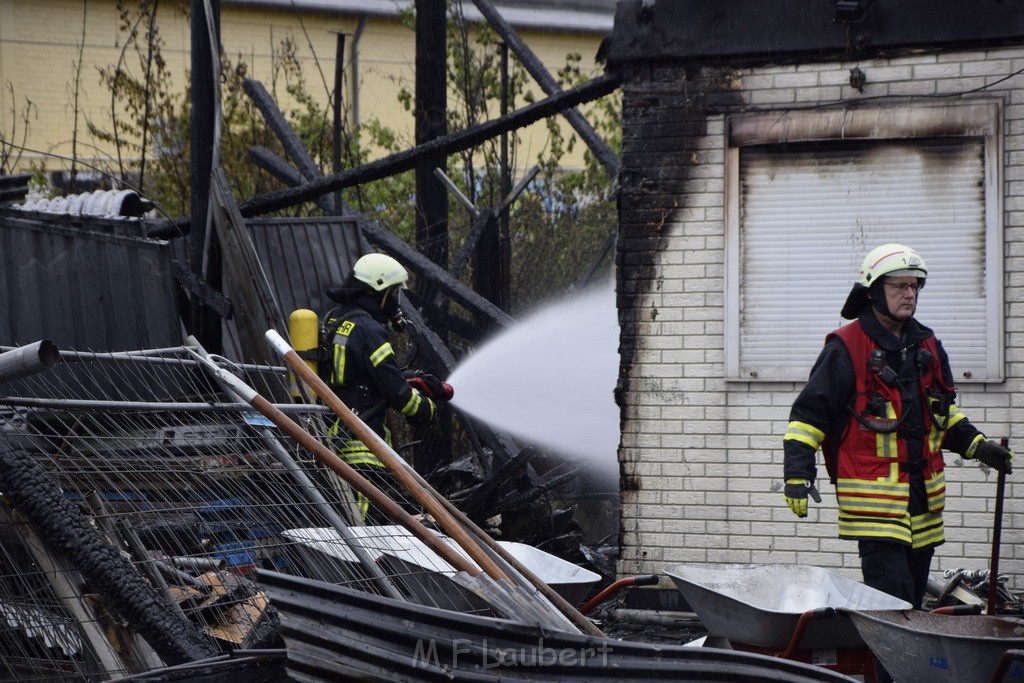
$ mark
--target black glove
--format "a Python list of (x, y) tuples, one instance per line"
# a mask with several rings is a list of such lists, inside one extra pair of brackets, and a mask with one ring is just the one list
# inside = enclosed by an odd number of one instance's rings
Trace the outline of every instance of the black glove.
[(808, 508), (807, 499), (809, 493), (816, 503), (821, 503), (822, 499), (814, 484), (810, 480), (801, 478), (789, 478), (785, 480), (784, 497), (786, 503), (793, 513), (802, 518), (807, 516), (808, 512)]
[(421, 376), (426, 386), (428, 394), (433, 400), (443, 400), (447, 394), (446, 388), (441, 380), (432, 374), (425, 373)]
[(974, 458), (998, 471), (1002, 471), (1008, 474), (1012, 473), (1012, 465), (1013, 453), (996, 442), (992, 441), (982, 441), (977, 447), (974, 454)]

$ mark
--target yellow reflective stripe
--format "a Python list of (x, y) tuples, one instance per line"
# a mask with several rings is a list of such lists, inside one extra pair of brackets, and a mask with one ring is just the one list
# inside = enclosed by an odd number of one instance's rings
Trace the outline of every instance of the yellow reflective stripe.
[(428, 417), (428, 421), (433, 419), (435, 412), (435, 403), (425, 398), (415, 390), (413, 390), (413, 394), (401, 411), (404, 415), (415, 415), (419, 410), (421, 405), (425, 400), (429, 408), (430, 413)]
[(945, 476), (944, 471), (940, 471), (930, 478), (925, 481), (926, 492), (930, 496), (936, 492), (945, 488)]
[(873, 516), (898, 517), (906, 510), (906, 501), (895, 501), (883, 499), (867, 498), (851, 498), (847, 497), (838, 499), (842, 510), (851, 514), (857, 514)]
[(414, 415), (418, 410), (423, 397), (415, 390), (413, 390), (409, 399), (400, 412), (405, 415)]
[(344, 378), (346, 362), (346, 347), (342, 345), (334, 345), (333, 350), (333, 382), (339, 385), (344, 383)]
[(841, 478), (836, 481), (837, 502), (841, 510), (852, 514), (877, 515), (888, 517), (900, 517), (905, 513), (909, 498), (909, 484), (891, 480), (870, 481), (866, 480)]
[[(940, 415), (938, 423), (933, 418), (929, 434), (928, 441), (929, 449), (932, 453), (941, 449), (943, 439), (947, 430), (965, 417), (959, 410), (956, 405), (951, 405), (947, 417), (943, 420)], [(930, 397), (926, 400), (934, 406), (938, 399)]]
[[(876, 432), (876, 456), (883, 458), (894, 458), (898, 457), (898, 448), (897, 433), (895, 431), (888, 433)], [(894, 406), (892, 402), (886, 402), (886, 418), (893, 420), (897, 419)], [(894, 471), (891, 476), (897, 476)]]
[(926, 490), (927, 504), (929, 511), (936, 513), (940, 512), (944, 508), (945, 500), (945, 475), (943, 471), (937, 473), (932, 477), (924, 481)]
[(366, 446), (362, 441), (356, 440), (349, 440), (345, 442), (345, 446), (340, 449), (339, 454), (343, 461), (350, 465), (359, 465), (364, 464), (384, 467), (384, 465)]
[(366, 457), (358, 457), (347, 455), (343, 455), (342, 458), (345, 463), (351, 466), (360, 465), (368, 465), (380, 467), (385, 467), (376, 457), (371, 454), (366, 454)]
[(369, 499), (365, 495), (361, 493), (357, 493), (356, 498), (356, 503), (361, 515), (361, 518), (365, 520), (369, 509)]
[(388, 357), (394, 354), (391, 344), (387, 341), (369, 355), (372, 366), (376, 367)]
[(916, 549), (938, 544), (944, 542), (944, 525), (941, 515), (936, 513), (925, 513), (927, 514), (918, 515), (911, 518), (911, 528), (913, 540), (913, 547)]
[(968, 447), (965, 453), (965, 457), (969, 459), (973, 458), (978, 447), (982, 442), (986, 441), (986, 437), (982, 434), (978, 434)]
[(897, 457), (898, 453), (897, 435), (895, 431), (891, 433), (876, 433), (876, 455), (879, 457), (892, 459)]
[(810, 424), (798, 421), (791, 421), (788, 425), (784, 436), (784, 440), (791, 440), (803, 443), (815, 450), (819, 448), (825, 437), (825, 433)]
[(845, 478), (837, 479), (837, 491), (866, 494), (883, 495), (891, 497), (909, 498), (909, 483), (905, 482), (883, 480), (877, 481)]
[(899, 519), (872, 518), (849, 515), (840, 510), (838, 519), (839, 533), (840, 538), (856, 539), (877, 538), (891, 539), (911, 544), (913, 540), (907, 516)]
[(949, 418), (946, 424), (946, 428), (947, 430), (962, 420), (967, 416), (962, 412), (959, 409), (955, 404), (950, 406), (949, 414)]
[(364, 457), (358, 457), (354, 455), (342, 455), (342, 460), (347, 464), (351, 466), (360, 465), (367, 465), (379, 467), (383, 467), (383, 465), (376, 457), (371, 454), (363, 454)]

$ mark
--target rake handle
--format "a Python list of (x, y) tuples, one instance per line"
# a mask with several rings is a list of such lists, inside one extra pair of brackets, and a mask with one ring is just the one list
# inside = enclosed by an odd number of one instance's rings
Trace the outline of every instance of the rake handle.
[[(1001, 469), (998, 471), (993, 533), (992, 553), (990, 563), (990, 569), (987, 614), (994, 615), (996, 611), (996, 605), (998, 582), (998, 572), (1001, 538), (1001, 532), (1006, 475), (1005, 470)], [(1006, 449), (1009, 445), (1008, 438), (1002, 438), (999, 443)]]

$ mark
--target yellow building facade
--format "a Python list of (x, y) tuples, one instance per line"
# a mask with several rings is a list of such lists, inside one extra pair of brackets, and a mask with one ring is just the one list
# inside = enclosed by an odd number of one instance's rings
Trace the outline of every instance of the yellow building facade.
[[(106, 166), (116, 151), (89, 133), (87, 123), (111, 130), (112, 92), (100, 82), (99, 70), (124, 62), (137, 77), (143, 72), (137, 56), (126, 52), (115, 0), (0, 0), (0, 153), (7, 154), (7, 171), (25, 170), (34, 164), (53, 171), (69, 168), (71, 156), (89, 165)], [(336, 64), (337, 34), (345, 33), (345, 78), (342, 97), (349, 126), (374, 120), (399, 133), (403, 148), (413, 145), (412, 115), (398, 102), (399, 89), (414, 90), (415, 38), (412, 29), (403, 24), (399, 12), (413, 3), (394, 0), (314, 0), (299, 1), (264, 0), (260, 2), (221, 2), (221, 46), (227, 58), (248, 63), (249, 75), (275, 93), (282, 109), (290, 108), (281, 76), (275, 84), (273, 62), (283, 39), (293, 40), (307, 87), (329, 113)], [(521, 2), (496, 6), (547, 69), (555, 76), (571, 53), (579, 53), (583, 71), (595, 76), (602, 70), (593, 61), (601, 40), (612, 25), (614, 2), (593, 0), (589, 3)], [(187, 2), (165, 2), (159, 5), (157, 24), (163, 44), (161, 50), (175, 90), (184, 94), (189, 85), (190, 37)], [(516, 159), (528, 168), (549, 141), (543, 123), (522, 131), (523, 141)], [(583, 165), (583, 145), (579, 145), (563, 162), (569, 168)], [(540, 86), (530, 78), (527, 86), (537, 100), (545, 96)], [(469, 1), (463, 9), (469, 20), (483, 20)]]

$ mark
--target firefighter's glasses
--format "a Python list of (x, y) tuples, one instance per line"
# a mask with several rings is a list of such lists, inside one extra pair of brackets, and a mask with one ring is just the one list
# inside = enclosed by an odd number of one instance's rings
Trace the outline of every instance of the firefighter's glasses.
[(909, 290), (916, 294), (917, 294), (921, 287), (920, 282), (906, 283), (897, 283), (885, 282), (884, 285), (891, 290), (899, 294), (904, 294)]

